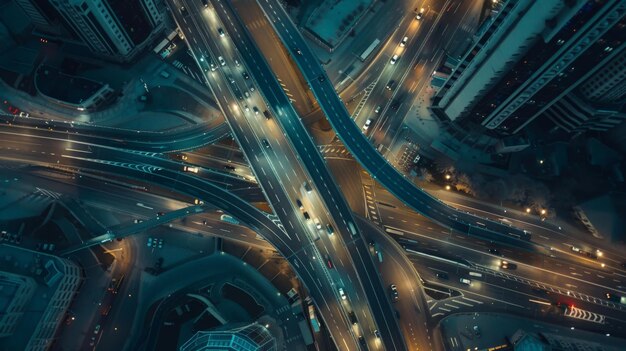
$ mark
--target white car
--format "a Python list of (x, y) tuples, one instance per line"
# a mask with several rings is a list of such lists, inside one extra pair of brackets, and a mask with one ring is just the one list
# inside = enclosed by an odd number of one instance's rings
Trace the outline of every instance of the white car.
[(380, 105), (379, 105), (375, 108), (374, 112), (377, 114), (380, 113), (382, 106)]
[(371, 124), (372, 120), (371, 119), (367, 119), (363, 127), (363, 130), (367, 130)]
[(314, 222), (316, 226), (316, 227), (318, 230), (322, 229), (322, 226), (318, 218), (314, 218)]
[(423, 17), (423, 16), (425, 9), (423, 8), (422, 7), (418, 13), (417, 12), (416, 18), (417, 20), (421, 20)]
[(212, 61), (210, 64), (210, 69), (211, 71), (215, 71), (217, 68), (217, 67)]
[(219, 55), (218, 60), (221, 66), (225, 66), (226, 64), (226, 63), (223, 57), (221, 55), (220, 57)]
[(346, 300), (347, 298), (347, 296), (346, 296), (344, 291), (343, 288), (339, 288), (338, 290), (342, 300)]
[(467, 285), (471, 285), (471, 280), (466, 278), (460, 278), (460, 282)]
[(390, 61), (390, 62), (392, 65), (396, 63), (399, 58), (399, 55), (395, 54), (397, 55), (393, 55), (393, 56)]
[(409, 38), (407, 37), (409, 36), (405, 36), (400, 43), (400, 47), (405, 47), (407, 43)]

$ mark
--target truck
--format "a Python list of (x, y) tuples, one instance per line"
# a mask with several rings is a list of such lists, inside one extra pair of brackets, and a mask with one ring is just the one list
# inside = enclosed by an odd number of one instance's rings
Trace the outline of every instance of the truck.
[(222, 221), (237, 225), (240, 223), (238, 220), (231, 216), (226, 214), (222, 214), (220, 217), (220, 218)]
[(184, 171), (187, 172), (197, 173), (199, 172), (199, 168), (194, 166), (184, 166)]

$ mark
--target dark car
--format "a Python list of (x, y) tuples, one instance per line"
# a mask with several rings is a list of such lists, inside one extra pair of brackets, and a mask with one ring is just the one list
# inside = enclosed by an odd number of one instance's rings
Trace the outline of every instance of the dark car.
[(318, 78), (319, 82), (323, 82), (325, 81), (325, 77), (322, 75), (318, 76)]
[(362, 345), (360, 346), (366, 347), (366, 343), (365, 339), (361, 334), (358, 338), (359, 342)]
[(208, 4), (208, 0), (202, 0), (202, 2), (205, 8), (208, 7), (209, 3)]
[(606, 293), (605, 294), (605, 298), (610, 301), (615, 302), (620, 302), (620, 296), (613, 294), (609, 292), (608, 292)]
[(165, 214), (165, 212), (157, 212), (157, 216), (164, 216)]
[(303, 215), (306, 220), (310, 220), (310, 214), (309, 216), (308, 212), (305, 211), (303, 214)]
[(299, 55), (302, 55), (302, 53), (300, 49), (296, 47), (294, 47), (293, 50), (295, 52)]
[(390, 80), (386, 86), (386, 89), (391, 91), (392, 90), (394, 89), (395, 85), (395, 80), (391, 80), (391, 82)]
[(398, 110), (399, 106), (400, 106), (400, 102), (396, 101), (389, 107), (393, 110)]
[(304, 209), (303, 205), (300, 199), (296, 199), (296, 203), (299, 209), (302, 210)]
[(351, 311), (350, 310), (349, 315), (350, 322), (354, 325), (358, 323), (357, 318), (354, 312), (355, 311)]
[(514, 270), (517, 268), (517, 264), (509, 262), (505, 260), (501, 260), (500, 267), (503, 269)]
[(389, 287), (390, 291), (390, 294), (393, 301), (396, 302), (399, 298), (399, 296), (397, 288), (395, 284), (391, 284)]
[(271, 117), (270, 113), (266, 110), (265, 111), (264, 109), (263, 114), (267, 120), (271, 119)]
[(262, 142), (265, 147), (266, 148), (270, 148), (270, 145), (267, 139), (262, 139)]
[(436, 274), (436, 277), (439, 279), (444, 280), (448, 280), (449, 278), (448, 274), (444, 272), (440, 272)]
[(224, 169), (234, 171), (236, 170), (236, 167), (230, 165), (226, 165), (225, 164)]
[(244, 71), (243, 73), (242, 71), (242, 77), (243, 75), (244, 79), (249, 79), (250, 77), (248, 73)]
[(497, 249), (493, 248), (491, 248), (487, 251), (491, 254), (499, 256), (502, 256), (501, 252)]
[(333, 269), (334, 267), (334, 266), (330, 257), (327, 253), (325, 256), (325, 257), (327, 265), (329, 269)]

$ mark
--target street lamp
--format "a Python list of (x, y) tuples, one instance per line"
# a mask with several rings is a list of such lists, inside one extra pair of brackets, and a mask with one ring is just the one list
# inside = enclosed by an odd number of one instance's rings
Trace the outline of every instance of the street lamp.
[(448, 190), (450, 190), (451, 189), (450, 185), (446, 185), (445, 189)]
[(526, 208), (526, 213), (530, 213), (531, 211), (531, 209), (530, 208)]
[(446, 174), (445, 177), (446, 180), (448, 180), (452, 177), (448, 174)]
[(545, 215), (546, 214), (546, 210), (544, 209), (541, 210), (541, 215)]

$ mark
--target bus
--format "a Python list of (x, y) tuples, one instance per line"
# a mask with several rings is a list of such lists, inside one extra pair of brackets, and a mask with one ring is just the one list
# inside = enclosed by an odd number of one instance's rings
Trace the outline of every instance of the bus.
[(220, 218), (222, 221), (237, 225), (240, 223), (238, 220), (231, 216), (226, 214), (222, 214), (220, 217)]
[(365, 51), (360, 55), (360, 59), (361, 61), (365, 61), (377, 47), (379, 45), (380, 41), (379, 39), (375, 39)]
[(308, 308), (309, 316), (311, 325), (313, 329), (316, 333), (320, 331), (320, 326), (318, 321), (317, 321), (313, 305), (309, 305)]

